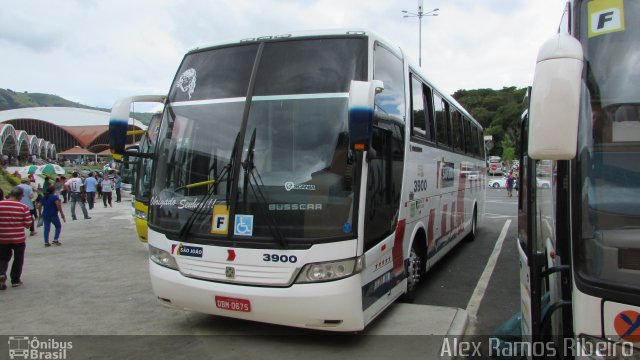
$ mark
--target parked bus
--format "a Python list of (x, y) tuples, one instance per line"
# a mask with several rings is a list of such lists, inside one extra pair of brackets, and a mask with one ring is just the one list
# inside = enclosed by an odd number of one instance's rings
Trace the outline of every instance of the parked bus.
[[(151, 157), (139, 158), (135, 166), (134, 172), (135, 172), (133, 188), (133, 199), (132, 203), (134, 219), (139, 240), (143, 242), (147, 242), (148, 232), (147, 217), (150, 198), (150, 190), (153, 161)], [(158, 114), (153, 116), (147, 130), (138, 145), (138, 150), (143, 153), (150, 154), (154, 153), (161, 122), (162, 114)], [(162, 97), (162, 102), (164, 102), (164, 97)]]
[[(474, 239), (483, 209), (486, 182), (482, 127), (452, 98), (433, 86), (415, 64), (408, 61), (403, 52), (367, 30), (265, 36), (198, 49), (186, 53), (167, 97), (155, 152), (148, 220), (149, 267), (153, 291), (163, 304), (210, 314), (299, 327), (339, 331), (360, 331), (400, 296), (411, 299), (426, 271), (463, 238)], [(111, 146), (117, 153), (124, 152), (122, 140), (131, 105), (137, 98), (126, 98), (114, 104), (111, 117)], [(467, 178), (469, 171), (479, 175)]]
[[(151, 157), (154, 151), (162, 117), (161, 112), (153, 115), (149, 124), (146, 130), (127, 130), (126, 136), (132, 136), (131, 140), (133, 143), (139, 136), (139, 140), (135, 144), (127, 145), (125, 151), (120, 154), (114, 153), (114, 158), (119, 164), (118, 169), (124, 181), (131, 185), (130, 189), (132, 197), (132, 214), (136, 227), (138, 238), (141, 242), (147, 242), (147, 218), (151, 177), (151, 172), (153, 164)], [(147, 103), (154, 102), (164, 104), (166, 96), (143, 96), (134, 100)], [(125, 145), (127, 139), (121, 139)], [(128, 128), (134, 127), (128, 124)]]
[[(522, 334), (533, 345), (545, 344), (549, 351), (541, 353), (558, 357), (623, 358), (633, 352), (636, 359), (640, 354), (640, 189), (640, 89), (638, 59), (640, 52), (640, 2), (628, 0), (577, 0), (568, 2), (558, 34), (543, 45), (539, 53), (527, 112), (523, 115), (522, 130), (521, 181), (518, 236), (521, 276)], [(552, 181), (549, 190), (531, 186), (542, 174)]]

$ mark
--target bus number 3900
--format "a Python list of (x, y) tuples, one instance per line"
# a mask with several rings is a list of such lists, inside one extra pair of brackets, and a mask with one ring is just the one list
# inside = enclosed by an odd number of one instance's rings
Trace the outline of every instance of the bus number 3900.
[(268, 262), (296, 263), (297, 261), (297, 256), (293, 255), (287, 256), (288, 255), (268, 254), (263, 254), (263, 261)]
[(427, 180), (425, 179), (421, 179), (417, 180), (414, 180), (414, 192), (419, 192), (428, 190), (427, 189)]

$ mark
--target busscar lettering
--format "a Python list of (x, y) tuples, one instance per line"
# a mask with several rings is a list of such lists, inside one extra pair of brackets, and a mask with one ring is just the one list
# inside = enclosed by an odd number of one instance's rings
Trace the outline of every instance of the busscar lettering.
[(315, 211), (322, 210), (322, 204), (269, 204), (268, 208), (270, 212), (271, 211)]

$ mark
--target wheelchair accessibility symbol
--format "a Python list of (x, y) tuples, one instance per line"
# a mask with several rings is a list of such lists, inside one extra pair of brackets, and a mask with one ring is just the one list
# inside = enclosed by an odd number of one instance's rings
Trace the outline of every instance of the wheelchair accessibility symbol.
[(253, 230), (253, 215), (239, 215), (235, 214), (235, 226), (234, 235), (245, 236), (252, 236)]

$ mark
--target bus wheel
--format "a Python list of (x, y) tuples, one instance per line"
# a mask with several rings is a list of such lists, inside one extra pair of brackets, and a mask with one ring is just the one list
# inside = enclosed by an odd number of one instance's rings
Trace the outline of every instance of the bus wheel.
[(466, 240), (470, 242), (475, 240), (475, 239), (477, 235), (477, 207), (474, 207), (473, 215), (472, 219), (471, 230), (469, 234), (467, 235)]
[(407, 283), (407, 292), (402, 296), (402, 301), (411, 303), (415, 300), (417, 289), (420, 282), (420, 277), (423, 271), (423, 262), (416, 247), (417, 246), (413, 246), (410, 252), (406, 267)]

